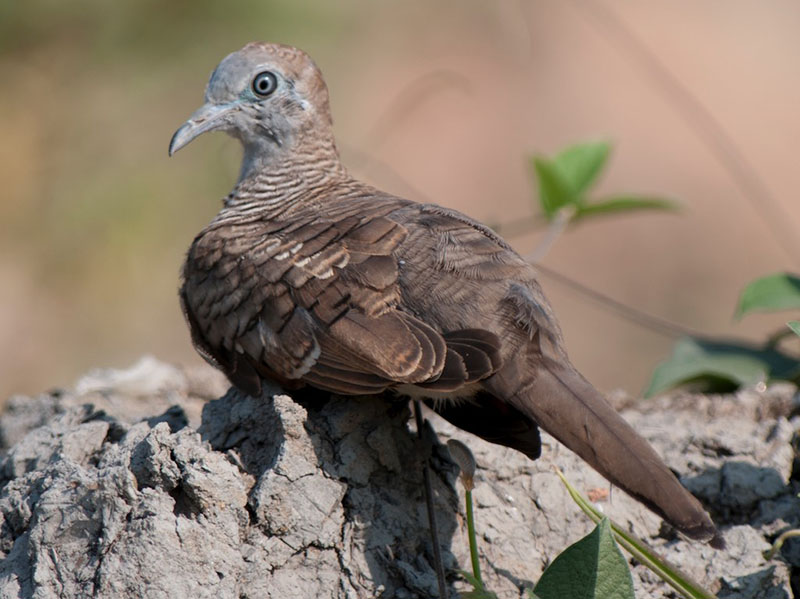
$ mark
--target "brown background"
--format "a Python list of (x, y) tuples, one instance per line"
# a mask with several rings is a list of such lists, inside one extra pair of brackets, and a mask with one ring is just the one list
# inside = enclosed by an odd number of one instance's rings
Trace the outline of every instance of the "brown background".
[[(201, 102), (206, 77), (221, 58), (253, 38), (290, 43), (310, 51), (327, 76), (341, 152), (351, 169), (390, 191), (454, 207), (491, 224), (514, 222), (534, 214), (534, 188), (526, 159), (532, 152), (550, 153), (580, 140), (605, 139), (615, 143), (611, 164), (596, 192), (640, 192), (675, 197), (684, 207), (679, 214), (644, 214), (596, 220), (571, 228), (545, 258), (544, 264), (622, 302), (707, 333), (760, 339), (787, 319), (787, 315), (752, 316), (739, 323), (731, 319), (739, 289), (756, 276), (796, 267), (800, 261), (800, 168), (796, 149), (800, 133), (800, 5), (788, 0), (760, 4), (744, 0), (695, 2), (553, 1), (399, 0), (201, 2), (120, 2), (37, 0), (0, 6), (0, 397), (68, 384), (92, 366), (126, 366), (145, 352), (183, 364), (197, 361), (175, 299), (179, 266), (193, 235), (212, 217), (236, 177), (240, 153), (235, 142), (221, 135), (205, 137), (169, 160), (165, 152), (171, 134)], [(541, 279), (562, 321), (573, 362), (602, 388), (641, 392), (655, 364), (668, 355), (673, 340), (623, 320), (544, 275)], [(714, 150), (706, 119), (697, 120), (694, 101), (710, 113), (731, 141), (722, 150), (738, 152), (771, 194), (748, 193)], [(521, 252), (531, 251), (542, 234), (510, 239)]]

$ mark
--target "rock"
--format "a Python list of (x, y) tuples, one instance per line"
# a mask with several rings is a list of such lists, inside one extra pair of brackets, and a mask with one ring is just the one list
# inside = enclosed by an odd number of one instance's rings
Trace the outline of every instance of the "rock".
[[(454, 572), (469, 565), (463, 491), (444, 443), (452, 437), (468, 444), (478, 463), (474, 501), (484, 580), (500, 597), (523, 597), (555, 555), (593, 528), (570, 499), (552, 468), (557, 464), (576, 487), (597, 497), (602, 510), (722, 598), (788, 599), (790, 570), (800, 565), (800, 549), (788, 541), (782, 559), (766, 563), (760, 554), (779, 532), (800, 525), (800, 508), (792, 473), (797, 392), (788, 384), (729, 396), (676, 395), (644, 403), (626, 402), (625, 416), (654, 444), (721, 523), (728, 547), (724, 552), (677, 538), (652, 514), (609, 484), (546, 434), (542, 459), (534, 463), (512, 450), (485, 443), (427, 413), (438, 437), (421, 444), (409, 422), (408, 404), (395, 398), (333, 398), (311, 391), (296, 392), (292, 399), (273, 387), (257, 400), (230, 389), (222, 398), (205, 402), (220, 379), (210, 371), (183, 371), (150, 359), (127, 371), (100, 371), (83, 379), (73, 390), (11, 400), (0, 422), (0, 597), (212, 597), (216, 598), (271, 597), (433, 597), (436, 589), (422, 488), (421, 463), (430, 454), (439, 533), (453, 594), (467, 588)], [(639, 564), (632, 569), (638, 597), (674, 597), (669, 588)]]
[(30, 430), (43, 426), (70, 407), (91, 404), (95, 411), (104, 411), (114, 421), (129, 423), (155, 418), (168, 422), (173, 431), (189, 424), (195, 428), (199, 427), (202, 409), (206, 401), (223, 395), (228, 387), (224, 375), (208, 367), (181, 369), (146, 355), (128, 370), (100, 369), (92, 371), (80, 379), (72, 390), (59, 389), (36, 397), (13, 396), (6, 402), (3, 416), (0, 420), (0, 450), (7, 449), (19, 442)]

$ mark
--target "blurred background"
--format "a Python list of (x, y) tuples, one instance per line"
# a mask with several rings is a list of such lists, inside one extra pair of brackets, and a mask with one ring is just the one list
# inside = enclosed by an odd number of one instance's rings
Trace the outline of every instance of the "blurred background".
[[(797, 270), (800, 259), (800, 170), (797, 152), (800, 121), (800, 4), (789, 0), (755, 3), (744, 0), (671, 2), (487, 0), (212, 1), (5, 0), (0, 9), (0, 398), (68, 385), (92, 366), (128, 366), (145, 352), (182, 365), (197, 362), (176, 298), (180, 265), (193, 236), (213, 217), (236, 178), (240, 153), (237, 143), (221, 134), (204, 137), (169, 160), (166, 149), (172, 133), (202, 101), (204, 84), (220, 58), (251, 40), (279, 41), (304, 48), (317, 60), (330, 86), (336, 131), (344, 159), (354, 172), (391, 192), (456, 208), (492, 225), (520, 224), (535, 213), (535, 186), (529, 163), (531, 153), (551, 154), (572, 143), (592, 139), (612, 141), (615, 152), (597, 191), (654, 193), (680, 201), (681, 213), (644, 213), (600, 219), (571, 227), (546, 256), (542, 264), (602, 293), (647, 312), (709, 334), (760, 339), (786, 321), (785, 315), (732, 317), (739, 290), (753, 278), (780, 270)], [(541, 280), (560, 318), (574, 363), (601, 388), (641, 392), (655, 364), (667, 356), (674, 340), (623, 319), (544, 273)], [(512, 244), (522, 253), (534, 249), (543, 231), (507, 226)], [(761, 182), (754, 185), (744, 172), (753, 172)]]

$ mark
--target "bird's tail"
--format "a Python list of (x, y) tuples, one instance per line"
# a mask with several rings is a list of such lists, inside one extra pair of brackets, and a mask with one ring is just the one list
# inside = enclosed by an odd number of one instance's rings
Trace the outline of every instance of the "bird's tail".
[(712, 521), (698, 500), (685, 489), (650, 445), (622, 418), (599, 392), (569, 364), (546, 359), (537, 363), (535, 377), (519, 387), (509, 398), (515, 408), (530, 416), (545, 430), (577, 454), (610, 481), (647, 506), (689, 537), (710, 542), (714, 546), (721, 546), (723, 542)]

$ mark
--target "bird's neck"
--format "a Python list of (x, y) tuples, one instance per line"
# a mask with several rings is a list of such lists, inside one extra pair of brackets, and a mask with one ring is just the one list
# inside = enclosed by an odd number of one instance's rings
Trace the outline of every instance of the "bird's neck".
[(258, 206), (280, 213), (315, 190), (347, 177), (347, 173), (340, 161), (338, 152), (333, 138), (314, 139), (312, 143), (304, 143), (300, 140), (288, 147), (270, 141), (269, 147), (262, 144), (245, 144), (240, 177), (233, 191), (224, 201), (227, 208), (248, 208)]

